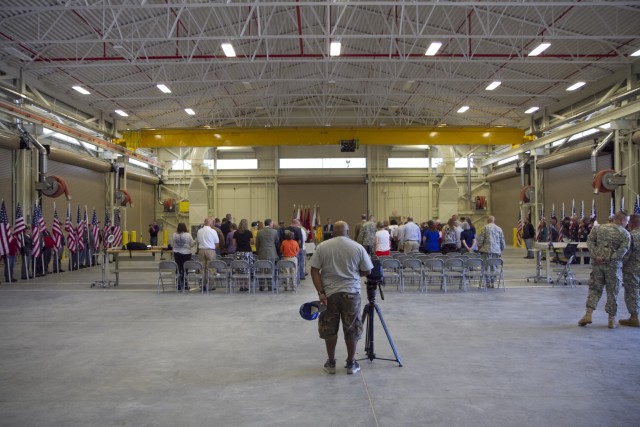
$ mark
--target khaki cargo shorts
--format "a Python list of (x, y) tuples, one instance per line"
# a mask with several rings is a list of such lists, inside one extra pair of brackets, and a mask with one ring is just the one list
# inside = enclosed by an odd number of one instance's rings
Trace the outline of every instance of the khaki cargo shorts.
[(350, 293), (343, 292), (330, 295), (328, 298), (327, 309), (320, 314), (318, 326), (319, 335), (321, 339), (329, 338), (337, 335), (340, 321), (342, 319), (343, 331), (345, 339), (354, 340), (359, 340), (362, 333), (361, 306), (361, 298), (359, 293)]

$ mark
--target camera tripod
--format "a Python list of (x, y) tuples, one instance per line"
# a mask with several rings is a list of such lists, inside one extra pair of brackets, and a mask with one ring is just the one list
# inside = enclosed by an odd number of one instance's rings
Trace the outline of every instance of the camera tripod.
[[(365, 306), (362, 317), (362, 321), (366, 325), (365, 340), (365, 352), (367, 356), (360, 361), (367, 359), (371, 361), (375, 359), (394, 361), (398, 363), (400, 368), (403, 366), (399, 355), (394, 344), (379, 307), (375, 301), (377, 288), (380, 287), (381, 298), (384, 300), (384, 295), (382, 289), (382, 283), (379, 281), (367, 280), (367, 290), (368, 304)], [(376, 356), (374, 349), (374, 314), (377, 313), (389, 343), (395, 356), (395, 359), (380, 358)]]

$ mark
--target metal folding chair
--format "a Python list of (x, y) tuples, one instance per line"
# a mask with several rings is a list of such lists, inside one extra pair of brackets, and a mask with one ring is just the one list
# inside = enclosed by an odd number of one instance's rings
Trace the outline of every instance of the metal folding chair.
[(425, 284), (425, 292), (427, 289), (428, 285), (431, 285), (433, 280), (437, 280), (440, 285), (440, 290), (444, 290), (446, 293), (447, 285), (445, 271), (444, 269), (445, 263), (444, 259), (439, 257), (435, 257), (427, 259), (423, 263), (423, 273)]
[(297, 272), (296, 265), (293, 261), (285, 260), (279, 260), (276, 265), (276, 292), (279, 292), (281, 284), (285, 287), (285, 291), (290, 286), (294, 288), (291, 290), (297, 291), (298, 283), (298, 276)]
[[(224, 290), (228, 292), (230, 270), (224, 260), (218, 259), (215, 260), (211, 261), (207, 264), (209, 273), (206, 282), (206, 288), (207, 294), (211, 288), (211, 290), (215, 290), (219, 287), (224, 286)], [(216, 273), (211, 273), (212, 269), (216, 271)]]
[[(506, 288), (504, 280), (503, 265), (503, 260), (500, 258), (488, 258), (484, 260), (484, 273), (485, 289), (488, 287), (493, 287), (500, 288), (500, 284), (502, 283), (503, 291), (506, 291)], [(493, 284), (497, 282), (497, 286)]]
[(177, 263), (173, 261), (159, 261), (158, 271), (157, 292), (159, 295), (161, 287), (164, 293), (165, 285), (172, 286), (178, 292), (178, 280), (179, 280)]
[(274, 267), (272, 262), (268, 260), (256, 260), (254, 263), (254, 273), (253, 292), (255, 293), (258, 287), (262, 288), (268, 285), (275, 294), (275, 282), (274, 278), (275, 274)]
[(484, 280), (484, 275), (483, 262), (481, 258), (472, 257), (465, 260), (463, 265), (464, 269), (465, 280), (471, 285), (473, 285), (475, 280), (477, 284), (478, 288), (486, 290), (486, 286)]
[(192, 285), (196, 290), (199, 285), (201, 291), (203, 291), (205, 278), (202, 265), (200, 261), (191, 260), (184, 262), (184, 275), (185, 285), (183, 288), (184, 292), (188, 291), (187, 287), (191, 289)]
[(564, 262), (563, 268), (554, 269), (553, 272), (557, 274), (556, 279), (553, 283), (553, 288), (563, 280), (565, 286), (569, 284), (572, 288), (576, 286), (576, 283), (581, 284), (577, 281), (571, 266), (576, 257), (575, 253)]
[(466, 291), (466, 284), (463, 265), (464, 263), (463, 259), (456, 257), (452, 257), (447, 259), (444, 265), (444, 271), (447, 282), (451, 283), (452, 280), (459, 280), (460, 282), (459, 289)]
[(417, 282), (418, 289), (421, 293), (426, 291), (424, 283), (423, 270), (423, 264), (417, 259), (410, 257), (402, 260), (402, 268), (401, 272), (402, 282), (402, 288), (404, 292), (404, 289), (409, 283), (414, 284)]
[(233, 290), (236, 286), (240, 291), (247, 290), (250, 294), (251, 288), (251, 272), (250, 265), (247, 261), (241, 260), (233, 260), (229, 266), (230, 272), (229, 288), (231, 293), (233, 293)]
[(398, 291), (403, 293), (402, 267), (400, 261), (396, 259), (390, 258), (382, 260), (383, 277), (383, 281), (385, 286), (391, 283), (396, 282)]

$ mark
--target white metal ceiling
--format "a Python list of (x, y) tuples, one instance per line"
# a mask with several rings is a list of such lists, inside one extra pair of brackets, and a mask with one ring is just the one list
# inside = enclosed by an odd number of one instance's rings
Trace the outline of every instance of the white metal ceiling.
[[(111, 116), (117, 108), (130, 114), (122, 123), (132, 129), (151, 127), (242, 126), (417, 126), (422, 125), (527, 126), (524, 110), (531, 106), (549, 107), (568, 95), (565, 88), (579, 79), (591, 84), (629, 67), (635, 58), (628, 55), (640, 48), (640, 1), (230, 1), (226, 2), (138, 0), (3, 0), (0, 4), (0, 61), (13, 69), (22, 68), (24, 78), (43, 83), (54, 93), (63, 93)], [(528, 58), (527, 54), (543, 40), (552, 44), (541, 56)], [(444, 43), (434, 58), (423, 55), (432, 40)], [(236, 58), (226, 58), (219, 45), (229, 41), (238, 53)], [(330, 41), (342, 42), (342, 56), (329, 57)], [(83, 97), (70, 88), (80, 84), (92, 93)], [(493, 79), (503, 82), (494, 92), (484, 90)], [(162, 82), (173, 91), (165, 95), (154, 86)], [(471, 106), (464, 115), (456, 112), (461, 105)], [(198, 114), (188, 117), (183, 108), (192, 108)]]

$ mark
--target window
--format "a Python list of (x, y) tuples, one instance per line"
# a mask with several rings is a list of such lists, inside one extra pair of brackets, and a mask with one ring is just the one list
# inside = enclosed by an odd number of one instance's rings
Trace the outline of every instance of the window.
[(518, 156), (516, 155), (504, 159), (497, 162), (497, 165), (501, 165), (515, 161), (519, 160), (518, 159)]
[(357, 169), (366, 168), (366, 158), (290, 158), (288, 159), (279, 159), (279, 165), (280, 169)]
[(192, 161), (184, 160), (173, 160), (172, 163), (171, 170), (180, 171), (188, 171), (192, 169), (191, 162)]
[(135, 159), (129, 158), (129, 163), (134, 165), (142, 167), (148, 169), (150, 169), (150, 167), (148, 164), (141, 161), (139, 161)]
[(216, 166), (218, 170), (241, 170), (258, 169), (258, 159), (218, 159), (216, 162)]
[(455, 161), (455, 167), (458, 168), (464, 168), (466, 169), (468, 165), (468, 160), (470, 160), (469, 165), (472, 168), (474, 163), (472, 158), (468, 159), (467, 157), (463, 157), (461, 158), (456, 158)]
[(388, 158), (387, 164), (388, 168), (428, 168), (429, 164), (429, 158), (424, 157), (422, 158)]

